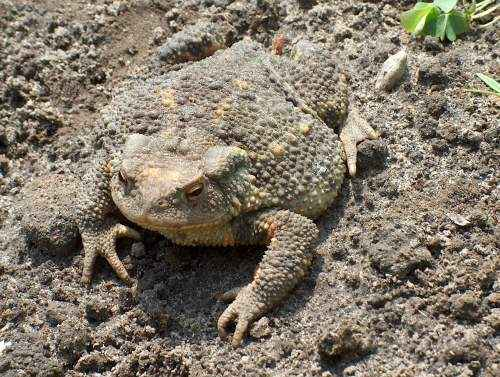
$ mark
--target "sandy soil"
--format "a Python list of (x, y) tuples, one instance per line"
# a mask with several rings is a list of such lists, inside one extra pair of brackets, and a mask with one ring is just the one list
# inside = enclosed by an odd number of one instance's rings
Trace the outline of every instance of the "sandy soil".
[[(0, 376), (498, 376), (500, 347), (499, 236), (499, 103), (493, 96), (475, 95), (463, 89), (482, 86), (474, 76), (477, 71), (499, 77), (498, 28), (471, 32), (450, 45), (427, 38), (418, 40), (406, 34), (398, 23), (399, 14), (413, 5), (413, 1), (326, 1), (134, 0), (128, 1), (0, 0)], [(242, 348), (235, 349), (218, 338), (215, 323), (225, 307), (213, 295), (248, 282), (262, 254), (262, 249), (193, 249), (177, 247), (154, 234), (146, 234), (145, 250), (129, 242), (119, 245), (128, 270), (140, 281), (137, 299), (104, 262), (99, 263), (90, 291), (81, 286), (82, 252), (78, 243), (71, 254), (27, 244), (20, 234), (19, 220), (23, 213), (23, 189), (32, 179), (54, 173), (82, 175), (99, 146), (88, 137), (99, 124), (99, 110), (108, 102), (113, 85), (125, 76), (153, 67), (150, 60), (169, 36), (200, 19), (223, 13), (251, 15), (237, 22), (238, 38), (248, 36), (269, 46), (276, 35), (283, 34), (290, 40), (301, 36), (333, 46), (351, 81), (352, 99), (369, 122), (382, 133), (382, 140), (361, 145), (358, 177), (345, 181), (340, 200), (317, 222), (322, 232), (311, 274), (282, 305), (258, 322)], [(388, 94), (375, 93), (374, 82), (383, 60), (405, 46), (409, 52), (408, 71), (400, 85)]]

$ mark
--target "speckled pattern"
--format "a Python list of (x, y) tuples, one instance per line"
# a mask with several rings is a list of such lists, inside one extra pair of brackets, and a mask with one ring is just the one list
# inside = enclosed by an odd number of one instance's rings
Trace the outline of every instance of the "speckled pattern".
[(160, 232), (176, 243), (187, 245), (205, 245), (270, 244), (251, 284), (243, 289), (219, 320), (219, 333), (225, 337), (227, 326), (233, 321), (238, 322), (232, 344), (240, 345), (250, 323), (283, 299), (305, 274), (310, 263), (310, 249), (318, 231), (310, 219), (322, 213), (335, 199), (345, 173), (344, 152), (333, 128), (345, 119), (347, 108), (347, 92), (345, 83), (334, 62), (317, 46), (307, 42), (299, 42), (290, 57), (270, 55), (258, 43), (243, 41), (210, 57), (163, 76), (146, 79), (135, 78), (121, 84), (103, 115), (105, 130), (103, 140), (111, 151), (108, 165), (102, 161), (88, 176), (87, 192), (83, 194), (81, 229), (85, 252), (83, 280), (88, 284), (96, 255), (101, 253), (126, 283), (133, 283), (116, 254), (114, 242), (119, 235), (139, 239), (133, 230), (108, 219), (115, 205), (126, 218), (144, 228)]

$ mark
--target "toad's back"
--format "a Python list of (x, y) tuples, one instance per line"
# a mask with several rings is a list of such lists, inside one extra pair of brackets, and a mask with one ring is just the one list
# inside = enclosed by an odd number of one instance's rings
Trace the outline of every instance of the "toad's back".
[(335, 197), (344, 175), (345, 168), (341, 157), (342, 151), (337, 135), (319, 119), (318, 113), (299, 92), (293, 80), (300, 73), (301, 67), (296, 61), (267, 54), (258, 44), (244, 41), (236, 44), (232, 48), (163, 76), (146, 80), (140, 79), (130, 80), (119, 89), (105, 114), (107, 127), (114, 130), (116, 144), (124, 143), (122, 138), (133, 132), (148, 135), (163, 134), (172, 141), (168, 145), (169, 153), (181, 153), (196, 160), (210, 147), (216, 145), (228, 145), (240, 147), (247, 152), (251, 162), (250, 173), (256, 177), (257, 194), (252, 197), (252, 208), (281, 207), (312, 217), (316, 216), (326, 208)]

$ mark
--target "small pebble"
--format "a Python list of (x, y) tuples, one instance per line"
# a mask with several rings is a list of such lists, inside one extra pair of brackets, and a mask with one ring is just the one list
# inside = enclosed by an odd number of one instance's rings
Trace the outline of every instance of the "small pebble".
[(269, 326), (269, 319), (266, 317), (262, 317), (261, 319), (254, 323), (252, 327), (249, 332), (252, 337), (257, 338), (261, 338), (269, 336), (271, 333), (271, 329)]
[(399, 82), (402, 78), (406, 70), (407, 64), (407, 54), (405, 49), (403, 49), (395, 54), (389, 57), (383, 64), (381, 70), (378, 75), (376, 80), (375, 89), (378, 91), (384, 90), (388, 91), (395, 87)]
[(466, 226), (470, 224), (470, 223), (466, 218), (461, 215), (453, 213), (448, 213), (447, 216), (453, 223), (459, 226)]
[(115, 16), (115, 17), (118, 16), (127, 10), (127, 6), (123, 3), (119, 1), (114, 1), (114, 2), (106, 7), (106, 11), (108, 15)]
[(159, 26), (153, 30), (153, 44), (158, 45), (160, 44), (165, 37), (165, 30), (161, 27)]
[(141, 242), (134, 242), (132, 245), (131, 250), (131, 254), (135, 257), (139, 258), (145, 255), (145, 248), (143, 243)]
[(11, 347), (12, 343), (8, 341), (7, 342), (2, 340), (0, 340), (0, 357), (6, 349), (10, 347)]

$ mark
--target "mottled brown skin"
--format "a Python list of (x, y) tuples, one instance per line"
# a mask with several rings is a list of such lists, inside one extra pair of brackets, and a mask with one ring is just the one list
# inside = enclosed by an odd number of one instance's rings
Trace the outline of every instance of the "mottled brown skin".
[(96, 255), (103, 255), (121, 278), (127, 283), (133, 283), (116, 254), (114, 242), (117, 237), (125, 236), (139, 239), (138, 232), (113, 220), (112, 213), (117, 209), (132, 222), (144, 228), (160, 232), (176, 243), (186, 245), (212, 245), (267, 244), (268, 248), (250, 284), (242, 288), (217, 322), (221, 337), (227, 337), (226, 327), (236, 321), (233, 345), (241, 343), (250, 324), (276, 304), (280, 303), (307, 273), (312, 257), (312, 246), (319, 232), (311, 219), (322, 213), (335, 199), (345, 174), (344, 155), (349, 156), (349, 168), (355, 167), (356, 142), (376, 135), (370, 127), (354, 118), (348, 121), (343, 134), (344, 148), (331, 126), (344, 122), (347, 115), (347, 88), (336, 64), (318, 47), (307, 42), (298, 43), (292, 55), (279, 57), (268, 54), (256, 43), (243, 41), (210, 57), (158, 78), (129, 80), (118, 89), (104, 116), (110, 149), (118, 152), (121, 142), (123, 150), (99, 161), (86, 179), (81, 199), (80, 228), (85, 251), (83, 281), (89, 284)]

